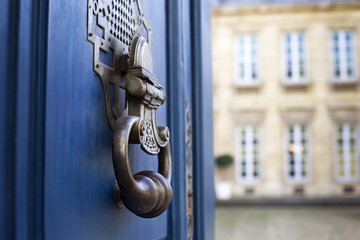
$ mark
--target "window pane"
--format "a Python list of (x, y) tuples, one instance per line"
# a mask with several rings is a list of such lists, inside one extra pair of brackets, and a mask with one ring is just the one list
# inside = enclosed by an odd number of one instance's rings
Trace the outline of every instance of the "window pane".
[(237, 66), (236, 65), (237, 71), (237, 75), (236, 79), (237, 83), (244, 84), (249, 83), (253, 83), (258, 81), (258, 58), (257, 41), (257, 37), (254, 35), (248, 34), (238, 35), (237, 45), (238, 51), (236, 52)]
[(259, 143), (259, 133), (258, 127), (249, 125), (247, 126), (243, 126), (237, 130), (236, 135), (236, 158), (237, 162), (238, 170), (237, 174), (240, 181), (248, 182), (252, 182), (258, 180), (260, 176), (260, 166)]
[(355, 58), (354, 37), (354, 33), (351, 31), (346, 31), (342, 30), (333, 32), (332, 39), (333, 43), (333, 73), (335, 81), (339, 82), (344, 81), (355, 80)]
[(309, 179), (309, 148), (308, 129), (306, 125), (295, 124), (288, 126), (287, 131), (288, 138), (287, 139), (287, 176), (290, 181), (295, 182), (303, 182)]
[(285, 52), (285, 80), (289, 82), (300, 82), (305, 81), (306, 75), (306, 50), (305, 37), (304, 33), (298, 32), (289, 33), (285, 34), (284, 40)]
[(357, 127), (353, 124), (346, 123), (338, 125), (337, 129), (336, 138), (336, 151), (337, 159), (336, 163), (337, 167), (336, 173), (336, 177), (338, 180), (346, 182), (349, 181), (357, 180), (359, 176), (359, 160), (357, 154), (357, 150), (356, 146), (357, 142)]

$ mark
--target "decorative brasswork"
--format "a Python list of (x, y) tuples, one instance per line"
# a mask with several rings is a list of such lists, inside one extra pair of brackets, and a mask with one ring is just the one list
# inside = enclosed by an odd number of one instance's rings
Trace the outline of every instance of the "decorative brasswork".
[[(120, 105), (120, 92), (119, 88), (125, 88), (125, 77), (128, 66), (128, 60), (134, 39), (141, 34), (146, 35), (146, 41), (151, 46), (151, 30), (148, 23), (145, 18), (139, 1), (135, 0), (88, 0), (88, 32), (87, 39), (94, 45), (93, 64), (94, 71), (100, 76), (104, 92), (107, 118), (110, 126), (113, 130), (115, 121), (119, 116), (124, 116), (125, 112)], [(108, 66), (100, 60), (100, 51), (108, 54), (112, 52), (113, 56), (113, 66)], [(110, 84), (114, 90), (113, 101), (114, 102), (110, 103)]]
[[(172, 199), (171, 176), (171, 152), (169, 139), (171, 134), (166, 126), (157, 126), (156, 119), (156, 110), (165, 102), (166, 98), (157, 77), (153, 72), (153, 66), (151, 48), (151, 30), (144, 16), (139, 0), (88, 0), (88, 39), (94, 46), (93, 69), (100, 77), (104, 92), (107, 118), (110, 126), (114, 131), (113, 136), (113, 162), (116, 179), (115, 196), (119, 207), (124, 206), (129, 210), (140, 217), (151, 218), (158, 216), (167, 209)], [(130, 167), (128, 151), (129, 144), (140, 144), (143, 151), (151, 155), (158, 155), (158, 172), (144, 171), (132, 175)], [(110, 67), (101, 61), (101, 51), (112, 55), (113, 63)], [(120, 87), (126, 90), (126, 108), (120, 107)], [(109, 90), (110, 86), (114, 89), (113, 93)]]
[(153, 127), (151, 121), (150, 122), (149, 120), (144, 123), (141, 124), (141, 131), (140, 135), (141, 135), (140, 141), (146, 150), (146, 151), (157, 154), (159, 151), (159, 147), (157, 146), (153, 131)]

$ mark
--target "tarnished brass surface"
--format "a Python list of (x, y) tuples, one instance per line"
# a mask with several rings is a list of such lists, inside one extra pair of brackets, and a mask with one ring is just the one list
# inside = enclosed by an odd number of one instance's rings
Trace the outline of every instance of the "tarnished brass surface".
[[(120, 105), (120, 88), (125, 88), (126, 75), (129, 64), (128, 63), (129, 56), (133, 45), (134, 39), (142, 33), (146, 33), (146, 40), (149, 46), (151, 43), (151, 30), (148, 23), (145, 18), (139, 0), (88, 0), (88, 21), (87, 38), (93, 45), (94, 52), (93, 57), (93, 69), (100, 77), (104, 93), (106, 108), (106, 113), (109, 125), (113, 130), (116, 119), (126, 115), (126, 110), (122, 109)], [(108, 66), (100, 60), (100, 56), (102, 52), (105, 54), (113, 53), (113, 66)], [(113, 88), (113, 96), (110, 96)]]
[[(139, 0), (88, 0), (88, 39), (94, 46), (94, 53), (93, 64), (94, 70), (100, 77), (104, 92), (107, 118), (110, 126), (114, 131), (113, 140), (113, 162), (117, 183), (115, 187), (115, 197), (119, 207), (125, 207), (140, 217), (149, 218), (156, 217), (167, 209), (172, 199), (171, 176), (171, 153), (169, 141), (170, 136), (169, 129), (165, 126), (158, 127), (156, 121), (156, 110), (165, 102), (166, 98), (156, 76), (153, 72), (153, 65), (151, 51), (151, 30), (144, 16)], [(158, 155), (159, 165), (158, 172), (144, 171), (132, 175), (129, 163), (128, 148), (129, 144), (141, 144), (141, 148), (147, 153), (153, 155)], [(113, 66), (108, 66), (100, 60), (100, 52), (110, 53), (112, 49)], [(127, 106), (124, 110), (120, 106), (120, 88), (125, 88)], [(113, 97), (109, 88), (113, 86)], [(109, 102), (112, 96), (113, 102)]]
[(131, 131), (136, 131), (136, 127), (140, 121), (140, 117), (131, 116), (120, 118), (116, 121), (113, 140), (113, 161), (116, 179), (120, 189), (121, 199), (125, 207), (140, 217), (149, 218), (156, 217), (166, 210), (170, 203), (172, 198), (172, 189), (170, 185), (171, 177), (171, 159), (170, 144), (160, 150), (158, 157), (159, 165), (158, 172), (146, 171), (138, 172), (133, 176), (130, 169), (128, 154), (128, 147)]
[[(146, 41), (142, 36), (138, 36), (135, 40), (136, 45), (132, 48), (135, 53), (131, 53), (129, 62), (130, 64), (126, 77), (125, 88), (127, 92), (128, 108), (129, 116), (119, 118), (115, 121), (113, 140), (113, 161), (116, 178), (119, 188), (121, 199), (125, 207), (137, 215), (146, 218), (156, 217), (166, 210), (170, 203), (172, 198), (172, 189), (170, 184), (171, 178), (171, 154), (169, 140), (170, 135), (168, 127), (157, 127), (156, 120), (156, 109), (163, 104), (166, 98), (156, 76), (152, 72), (152, 63), (150, 47)], [(153, 155), (158, 154), (159, 167), (158, 172), (144, 171), (132, 175), (130, 168), (128, 154), (128, 143), (141, 144), (142, 149), (149, 154)]]

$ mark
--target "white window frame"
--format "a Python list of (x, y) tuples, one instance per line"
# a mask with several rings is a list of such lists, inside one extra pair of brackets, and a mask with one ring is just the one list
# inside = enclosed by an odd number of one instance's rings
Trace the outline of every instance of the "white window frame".
[[(262, 164), (261, 143), (261, 139), (262, 135), (261, 128), (257, 125), (243, 124), (245, 125), (237, 126), (235, 129), (235, 172), (236, 180), (240, 183), (246, 183), (251, 184), (260, 182), (262, 177)], [(251, 177), (246, 176), (245, 178), (241, 176), (242, 170), (242, 146), (241, 142), (242, 138), (242, 128), (247, 128), (247, 129), (251, 128), (252, 132), (255, 127), (257, 130), (257, 154), (258, 158), (257, 171), (258, 175), (254, 178), (253, 174), (249, 175)], [(251, 154), (246, 154), (246, 166), (248, 167), (246, 171), (252, 173), (254, 168), (253, 167), (253, 159), (250, 158), (254, 156)], [(253, 145), (254, 144), (244, 143), (252, 149)]]
[[(332, 83), (337, 84), (339, 84), (354, 83), (358, 81), (358, 74), (357, 55), (357, 51), (356, 44), (357, 38), (356, 33), (354, 30), (350, 29), (335, 29), (337, 30), (332, 30), (330, 35), (331, 49), (330, 48), (331, 57), (330, 62), (331, 60), (331, 79)], [(347, 32), (351, 32), (352, 34), (352, 41), (351, 46), (353, 50), (352, 53), (353, 72), (353, 76), (349, 78), (350, 77), (346, 77), (344, 71), (346, 72), (346, 56), (344, 48), (346, 47), (344, 38), (344, 34)], [(339, 51), (340, 59), (340, 77), (336, 77), (335, 70), (336, 66), (335, 65), (335, 54), (334, 49), (335, 45), (333, 37), (334, 33), (341, 33), (341, 39), (339, 39), (339, 43), (340, 47)]]
[[(289, 86), (301, 86), (309, 84), (308, 49), (307, 40), (307, 36), (305, 31), (290, 31), (288, 32), (284, 32), (282, 36), (282, 69), (283, 79), (282, 81), (284, 85)], [(299, 41), (293, 41), (293, 39), (298, 38), (301, 33), (304, 39), (303, 40), (304, 64), (303, 69), (304, 67), (304, 75), (305, 76), (301, 77), (299, 71), (300, 67), (299, 64), (294, 64), (294, 59), (298, 63), (300, 59), (299, 56), (300, 55), (298, 50), (299, 48)], [(291, 41), (291, 51), (292, 73), (293, 77), (289, 78), (287, 71), (288, 67), (287, 40), (287, 35), (290, 35), (292, 40)], [(297, 51), (292, 50), (297, 48)], [(296, 72), (296, 75), (293, 74)]]
[[(334, 177), (337, 183), (352, 183), (359, 182), (360, 178), (360, 166), (359, 145), (359, 125), (355, 123), (351, 122), (340, 122), (342, 123), (337, 123), (334, 128), (334, 136), (333, 140), (334, 152), (333, 151), (334, 157)], [(348, 170), (352, 167), (348, 165), (352, 164), (344, 160), (345, 177), (339, 177), (338, 172), (339, 174), (339, 159), (338, 144), (337, 142), (339, 138), (338, 126), (345, 126), (343, 125), (348, 125), (348, 126), (352, 125), (355, 126), (355, 151), (357, 175), (356, 177), (352, 178), (347, 175), (349, 175)], [(349, 154), (344, 152), (345, 157), (348, 158), (350, 157)], [(342, 135), (342, 139), (344, 139), (344, 135), (348, 135), (349, 134), (343, 132)], [(342, 146), (344, 150), (350, 146)], [(343, 144), (346, 145), (345, 141)]]
[[(235, 81), (235, 85), (241, 87), (256, 87), (260, 85), (259, 69), (259, 39), (257, 34), (253, 33), (240, 33), (235, 36), (234, 44), (235, 48), (234, 56), (234, 63), (235, 75), (234, 77)], [(244, 51), (244, 55), (242, 56), (239, 54), (240, 50), (239, 41), (240, 37), (245, 38), (245, 44)], [(245, 70), (244, 71), (244, 78), (240, 78), (240, 67), (239, 67), (241, 60), (239, 58), (244, 57), (243, 61)], [(255, 61), (256, 76), (255, 80), (251, 75), (251, 65), (253, 61)], [(252, 47), (251, 40), (252, 36), (255, 38), (255, 43)], [(253, 51), (253, 46), (256, 52), (255, 57), (252, 55), (251, 51)]]
[[(310, 182), (312, 179), (312, 160), (311, 155), (312, 157), (311, 148), (311, 125), (307, 123), (294, 123), (290, 124), (287, 124), (284, 129), (284, 134), (285, 138), (284, 145), (284, 160), (285, 158), (284, 165), (285, 172), (284, 170), (285, 178), (286, 182), (293, 184), (304, 184)], [(289, 151), (290, 139), (289, 128), (292, 126), (299, 126), (297, 127), (305, 126), (306, 128), (306, 134), (307, 142), (306, 140), (307, 148), (307, 153), (306, 151), (307, 159), (307, 165), (306, 163), (307, 169), (307, 176), (305, 177), (290, 177), (289, 174), (290, 170), (290, 166)], [(301, 159), (295, 159), (295, 163), (294, 164), (297, 169), (298, 173), (300, 171), (299, 169), (301, 166)], [(298, 140), (301, 141), (301, 138)], [(300, 132), (301, 134), (301, 129)]]

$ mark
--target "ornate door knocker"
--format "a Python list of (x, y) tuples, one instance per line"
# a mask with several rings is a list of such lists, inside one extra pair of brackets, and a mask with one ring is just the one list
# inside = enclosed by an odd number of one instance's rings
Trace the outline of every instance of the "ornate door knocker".
[[(166, 98), (156, 76), (153, 72), (152, 58), (150, 45), (151, 41), (151, 30), (143, 14), (139, 0), (88, 0), (88, 39), (94, 46), (94, 70), (100, 77), (104, 91), (107, 117), (110, 126), (113, 130), (113, 163), (118, 189), (118, 196), (125, 207), (140, 217), (149, 218), (156, 217), (167, 209), (172, 199), (171, 176), (171, 153), (169, 139), (170, 135), (168, 127), (157, 126), (156, 119), (156, 110), (165, 102)], [(140, 144), (143, 151), (151, 155), (158, 155), (158, 172), (144, 171), (132, 174), (129, 163), (128, 144)], [(110, 52), (113, 51), (113, 66), (108, 66), (100, 61), (100, 51)], [(119, 87), (126, 90), (127, 111), (120, 109), (120, 96)], [(114, 87), (113, 104), (110, 103), (109, 84)], [(102, 28), (102, 37), (95, 33), (94, 27)]]

